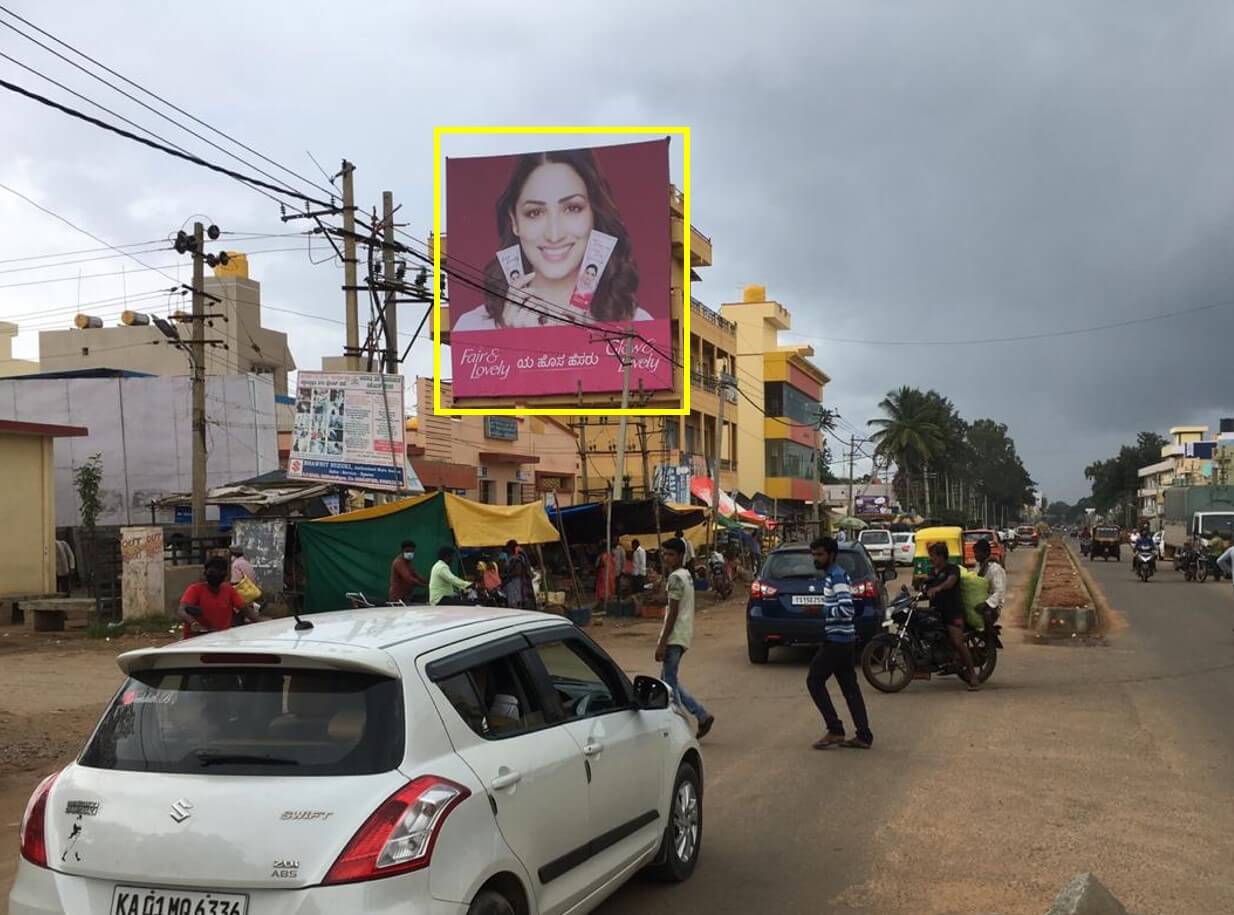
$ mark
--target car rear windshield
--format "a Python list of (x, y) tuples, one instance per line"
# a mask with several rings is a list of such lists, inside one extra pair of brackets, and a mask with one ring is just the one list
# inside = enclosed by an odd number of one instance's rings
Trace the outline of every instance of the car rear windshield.
[(1095, 536), (1106, 538), (1117, 538), (1121, 536), (1121, 531), (1119, 528), (1111, 527), (1097, 527), (1094, 532)]
[(893, 535), (894, 542), (901, 544), (910, 542), (912, 539), (912, 534), (908, 533), (897, 533)]
[[(821, 572), (815, 568), (812, 554), (807, 551), (785, 551), (771, 554), (765, 566), (761, 577), (765, 579), (816, 578), (821, 576)], [(873, 576), (873, 571), (862, 554), (854, 550), (841, 550), (838, 555), (838, 563), (848, 574), (851, 580), (859, 580)]]
[(970, 531), (963, 534), (964, 540), (971, 543), (983, 540), (989, 541), (993, 541), (993, 533), (988, 531)]
[(373, 774), (393, 770), (401, 760), (404, 740), (403, 708), (399, 680), (349, 671), (243, 667), (151, 670), (133, 674), (118, 692), (79, 761), (84, 766), (106, 769), (184, 774), (314, 776)]
[(866, 531), (862, 532), (859, 539), (863, 544), (881, 545), (885, 545), (891, 542), (891, 537), (890, 532), (879, 530), (877, 531)]

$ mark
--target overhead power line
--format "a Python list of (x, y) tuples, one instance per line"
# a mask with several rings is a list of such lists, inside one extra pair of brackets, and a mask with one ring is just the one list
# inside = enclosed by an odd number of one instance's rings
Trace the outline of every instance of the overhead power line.
[[(274, 167), (327, 194), (332, 192), (319, 184), (258, 151), (115, 70), (93, 57), (36, 25), (7, 7), (0, 4), (0, 10), (52, 41), (125, 83), (196, 123), (264, 161)], [(74, 66), (172, 123), (251, 167), (251, 163), (224, 149), (120, 89), (113, 84), (92, 73), (8, 23), (0, 21), (4, 25), (63, 60)], [(273, 176), (261, 172), (274, 180)]]

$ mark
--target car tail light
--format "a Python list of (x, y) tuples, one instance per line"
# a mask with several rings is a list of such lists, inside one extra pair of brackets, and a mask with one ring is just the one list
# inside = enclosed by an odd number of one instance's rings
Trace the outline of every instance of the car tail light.
[(878, 597), (878, 589), (876, 584), (870, 580), (864, 580), (854, 585), (852, 589), (852, 596), (867, 599), (873, 599)]
[(778, 589), (772, 585), (756, 579), (751, 585), (750, 594), (752, 598), (774, 597), (778, 593)]
[(48, 866), (46, 839), (46, 813), (49, 795), (59, 772), (46, 777), (36, 788), (27, 805), (20, 824), (21, 856), (31, 863), (44, 868)]
[(450, 812), (471, 794), (467, 788), (437, 776), (423, 776), (412, 781), (389, 797), (364, 823), (338, 857), (323, 881), (324, 886), (382, 878), (427, 867), (440, 829)]

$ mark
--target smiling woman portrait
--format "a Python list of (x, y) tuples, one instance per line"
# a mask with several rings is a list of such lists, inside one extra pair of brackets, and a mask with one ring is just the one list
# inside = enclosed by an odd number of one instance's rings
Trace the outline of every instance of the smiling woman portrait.
[[(636, 303), (639, 278), (628, 231), (617, 208), (608, 182), (601, 172), (590, 149), (576, 149), (520, 155), (495, 208), (500, 250), (517, 245), (525, 270), (511, 272), (509, 282), (496, 256), (484, 267), (484, 304), (461, 314), (452, 328), (454, 332), (576, 323), (647, 321), (654, 318)], [(613, 252), (585, 311), (569, 301), (580, 280), (580, 268), (593, 230), (616, 238)], [(583, 280), (582, 286), (590, 290), (595, 265)]]

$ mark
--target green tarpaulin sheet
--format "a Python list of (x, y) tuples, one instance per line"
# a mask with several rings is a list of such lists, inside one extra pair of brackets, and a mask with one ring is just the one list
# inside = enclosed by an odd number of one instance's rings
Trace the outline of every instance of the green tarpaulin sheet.
[(297, 525), (307, 581), (304, 606), (307, 612), (347, 609), (351, 606), (345, 596), (346, 592), (362, 591), (374, 604), (384, 602), (388, 593), (390, 569), (402, 540), (411, 538), (417, 545), (414, 566), (426, 580), (440, 547), (455, 544), (446, 519), (444, 501), (439, 492), (430, 495)]

